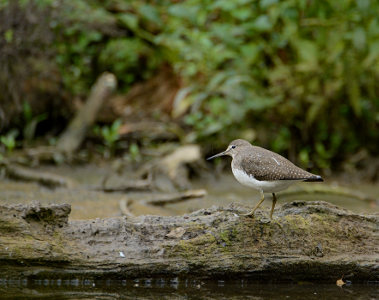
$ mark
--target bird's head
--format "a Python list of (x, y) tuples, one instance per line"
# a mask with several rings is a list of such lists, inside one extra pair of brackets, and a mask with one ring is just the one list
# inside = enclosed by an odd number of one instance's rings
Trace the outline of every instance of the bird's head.
[(214, 158), (227, 155), (233, 157), (242, 149), (247, 147), (251, 147), (251, 144), (245, 140), (241, 139), (235, 139), (237, 140), (233, 140), (228, 146), (226, 150), (222, 152), (208, 158), (206, 159), (209, 160), (210, 160)]

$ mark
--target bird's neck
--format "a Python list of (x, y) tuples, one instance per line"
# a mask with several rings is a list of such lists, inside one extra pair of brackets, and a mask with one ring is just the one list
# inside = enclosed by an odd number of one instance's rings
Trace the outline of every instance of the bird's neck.
[(231, 166), (233, 169), (238, 168), (237, 165), (238, 167), (239, 157), (235, 155), (233, 156), (232, 157)]

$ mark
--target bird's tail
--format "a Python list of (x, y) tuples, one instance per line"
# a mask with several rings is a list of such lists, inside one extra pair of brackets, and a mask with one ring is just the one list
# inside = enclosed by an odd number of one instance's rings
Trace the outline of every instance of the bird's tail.
[(308, 178), (303, 181), (307, 182), (322, 182), (324, 181), (322, 177), (318, 175), (314, 175), (314, 176)]

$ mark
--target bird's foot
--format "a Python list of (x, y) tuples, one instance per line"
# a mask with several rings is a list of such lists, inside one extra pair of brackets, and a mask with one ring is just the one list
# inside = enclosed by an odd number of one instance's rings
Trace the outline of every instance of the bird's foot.
[[(264, 217), (259, 220), (260, 223), (265, 224), (269, 223), (273, 220), (272, 217), (268, 218), (266, 217)], [(255, 211), (250, 211), (249, 213), (245, 214), (239, 214), (239, 216), (254, 218), (255, 214), (254, 215)]]
[(262, 224), (266, 224), (271, 223), (272, 219), (266, 218), (268, 217), (264, 217), (262, 218), (258, 221)]
[(246, 214), (238, 214), (241, 216), (252, 217), (253, 219), (254, 215), (254, 212), (256, 211), (253, 210), (248, 213)]

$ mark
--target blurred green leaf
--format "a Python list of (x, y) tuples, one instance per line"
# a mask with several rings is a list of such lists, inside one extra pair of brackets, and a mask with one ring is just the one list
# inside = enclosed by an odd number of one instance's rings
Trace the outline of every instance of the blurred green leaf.
[(251, 11), (245, 8), (238, 8), (240, 9), (235, 9), (231, 11), (232, 16), (236, 18), (238, 20), (244, 21), (250, 18), (251, 16)]
[(366, 34), (365, 30), (361, 27), (358, 27), (354, 30), (353, 35), (353, 45), (359, 50), (363, 50), (366, 46)]
[(303, 149), (299, 152), (299, 158), (301, 165), (304, 165), (302, 166), (307, 167), (310, 161), (310, 159), (308, 149), (305, 148)]
[(129, 154), (132, 161), (140, 161), (141, 159), (141, 154), (138, 145), (136, 143), (132, 143), (129, 148)]
[(135, 30), (138, 28), (138, 18), (136, 15), (129, 13), (123, 13), (119, 15), (118, 16), (118, 20), (124, 25), (128, 28)]
[(309, 108), (307, 112), (307, 114), (306, 121), (308, 125), (310, 125), (315, 121), (321, 110), (324, 104), (324, 99), (317, 97), (313, 99), (313, 102)]
[(369, 46), (369, 50), (366, 58), (364, 59), (363, 64), (366, 68), (373, 64), (376, 61), (374, 60), (379, 61), (379, 40), (374, 42)]
[(271, 30), (272, 26), (273, 26), (271, 22), (270, 21), (269, 17), (266, 15), (261, 15), (255, 20), (253, 24), (253, 28), (259, 31), (267, 31)]
[(263, 10), (264, 9), (274, 4), (278, 3), (278, 0), (264, 0), (260, 1), (260, 6)]
[(312, 64), (317, 62), (318, 58), (318, 51), (316, 43), (311, 41), (305, 40), (296, 40), (294, 44), (295, 44), (300, 60), (312, 63)]
[(352, 79), (348, 85), (348, 93), (350, 102), (354, 112), (356, 116), (361, 116), (360, 94), (360, 89), (357, 82), (353, 77)]
[(13, 35), (14, 33), (12, 29), (7, 29), (9, 30), (5, 31), (4, 36), (5, 40), (9, 43), (11, 43), (13, 40)]
[(138, 9), (139, 13), (145, 18), (150, 21), (159, 25), (162, 25), (162, 22), (158, 11), (156, 7), (152, 5), (148, 4), (144, 4), (138, 7)]
[(32, 119), (32, 110), (30, 105), (29, 102), (25, 101), (23, 103), (23, 113), (25, 121), (28, 122)]
[(16, 138), (19, 134), (18, 130), (16, 129), (12, 129), (5, 135), (1, 135), (0, 138), (0, 142), (5, 145), (6, 148), (8, 153), (12, 153), (14, 149), (16, 146)]
[(251, 98), (247, 99), (247, 100), (246, 104), (249, 109), (256, 111), (264, 110), (265, 109), (276, 106), (280, 101), (281, 98), (279, 97), (269, 97), (255, 96), (251, 96)]

